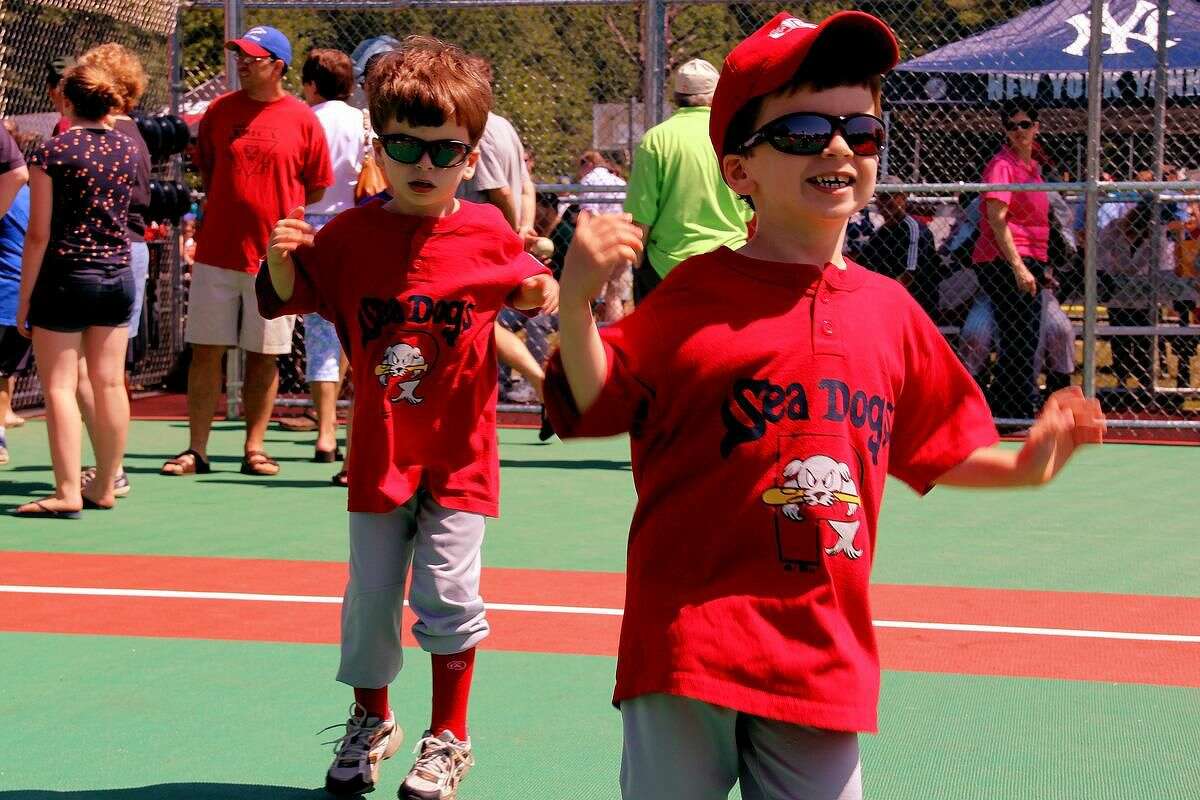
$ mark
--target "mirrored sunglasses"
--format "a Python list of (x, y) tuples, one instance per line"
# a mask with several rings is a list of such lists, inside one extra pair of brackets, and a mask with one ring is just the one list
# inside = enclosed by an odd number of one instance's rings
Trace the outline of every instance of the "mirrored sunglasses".
[(778, 151), (785, 154), (811, 156), (825, 151), (836, 132), (841, 135), (853, 153), (858, 156), (874, 156), (879, 154), (885, 143), (886, 136), (884, 123), (877, 117), (870, 114), (855, 114), (844, 116), (835, 116), (812, 112), (796, 112), (775, 119), (762, 126), (739, 148), (743, 153), (763, 141)]

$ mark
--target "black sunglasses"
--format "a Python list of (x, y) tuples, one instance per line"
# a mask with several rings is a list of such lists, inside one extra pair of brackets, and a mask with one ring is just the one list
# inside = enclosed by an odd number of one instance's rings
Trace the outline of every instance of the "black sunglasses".
[(853, 153), (858, 156), (874, 156), (879, 154), (885, 143), (886, 134), (883, 122), (876, 116), (863, 113), (844, 116), (835, 116), (812, 112), (797, 112), (780, 117), (765, 124), (741, 146), (740, 151), (744, 152), (764, 141), (783, 154), (808, 156), (820, 154), (827, 148), (835, 133), (840, 133)]
[(379, 139), (387, 156), (398, 163), (411, 165), (419, 162), (424, 154), (428, 153), (433, 166), (440, 168), (447, 168), (459, 166), (466, 160), (473, 147), (469, 144), (461, 141), (449, 139), (437, 140), (426, 140), (400, 133), (380, 134)]
[(1025, 130), (1031, 129), (1036, 123), (1030, 120), (1024, 120), (1016, 122), (1006, 120), (1004, 123), (1004, 127), (1006, 131), (1013, 131), (1018, 129)]

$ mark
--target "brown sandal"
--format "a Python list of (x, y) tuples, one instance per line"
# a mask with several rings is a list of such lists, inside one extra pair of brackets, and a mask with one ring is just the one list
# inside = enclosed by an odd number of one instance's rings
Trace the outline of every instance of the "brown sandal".
[[(172, 477), (195, 474), (208, 474), (212, 471), (210, 464), (193, 449), (189, 449), (166, 461), (160, 470), (160, 474)], [(168, 466), (180, 466), (180, 471), (176, 472), (167, 470)], [(192, 460), (188, 462), (184, 460), (184, 456), (190, 456)]]
[(348, 470), (343, 469), (331, 477), (331, 481), (332, 485), (345, 488), (348, 487)]
[(254, 450), (246, 452), (242, 460), (240, 470), (242, 474), (268, 477), (272, 477), (278, 474), (280, 470), (278, 462), (271, 458), (264, 451)]

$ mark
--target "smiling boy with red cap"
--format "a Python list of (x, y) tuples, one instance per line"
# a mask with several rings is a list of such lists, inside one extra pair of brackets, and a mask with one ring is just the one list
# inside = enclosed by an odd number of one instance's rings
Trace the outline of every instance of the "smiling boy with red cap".
[(879, 118), (881, 76), (897, 64), (898, 48), (891, 30), (873, 15), (842, 11), (815, 25), (782, 13), (731, 51), (716, 89), (709, 132), (727, 184), (757, 209), (757, 234), (739, 251), (722, 248), (679, 264), (636, 312), (599, 334), (587, 303), (614, 267), (637, 256), (637, 228), (625, 217), (582, 217), (561, 278), (560, 351), (548, 370), (545, 401), (555, 429), (562, 437), (630, 434), (638, 504), (631, 525), (626, 594), (614, 702), (622, 711), (625, 739), (621, 777), (623, 798), (717, 799), (741, 781), (743, 797), (861, 798), (858, 733), (876, 730), (880, 668), (867, 595), (885, 479), (891, 473), (922, 494), (936, 485), (1011, 486), (1043, 484), (1056, 475), (1080, 444), (1099, 441), (1105, 423), (1097, 405), (1074, 389), (1053, 394), (1021, 451), (1001, 450), (986, 402), (931, 321), (900, 284), (843, 258), (846, 224), (872, 197), (885, 130)]

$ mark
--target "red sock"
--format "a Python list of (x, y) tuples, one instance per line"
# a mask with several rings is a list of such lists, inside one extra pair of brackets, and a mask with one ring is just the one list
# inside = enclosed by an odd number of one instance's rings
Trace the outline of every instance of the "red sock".
[(435, 736), (444, 730), (450, 730), (460, 741), (468, 738), (467, 724), (467, 710), (475, 657), (475, 647), (461, 653), (449, 655), (432, 654), (432, 711), (430, 729)]
[(384, 720), (392, 717), (388, 699), (388, 686), (375, 689), (361, 688), (354, 688), (355, 702), (366, 710), (367, 715)]

